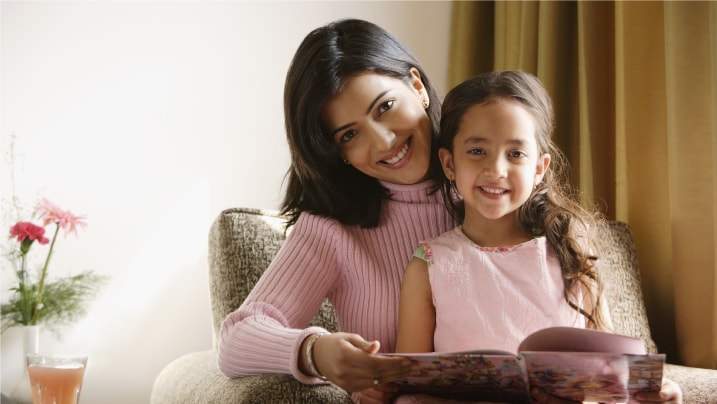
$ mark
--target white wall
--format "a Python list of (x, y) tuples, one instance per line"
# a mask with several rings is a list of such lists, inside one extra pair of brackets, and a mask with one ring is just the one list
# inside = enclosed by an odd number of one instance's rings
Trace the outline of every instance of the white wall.
[[(290, 159), (284, 137), (282, 110), (282, 84), (290, 59), (303, 36), (315, 27), (338, 17), (362, 17), (388, 28), (412, 48), (444, 95), (445, 89), (451, 2), (346, 2), (116, 1), (110, 2), (1, 1), (1, 146), (5, 156), (11, 135), (17, 136), (16, 193), (29, 204), (45, 196), (60, 206), (87, 215), (89, 227), (76, 238), (60, 239), (51, 270), (54, 274), (90, 268), (112, 277), (85, 320), (62, 331), (61, 339), (43, 333), (41, 345), (46, 350), (87, 353), (90, 357), (83, 393), (83, 404), (148, 403), (152, 382), (163, 366), (182, 354), (211, 348), (212, 341), (206, 265), (206, 234), (213, 218), (224, 208), (238, 206), (276, 209), (280, 201), (281, 184)], [(3, 374), (17, 351), (9, 332), (3, 335)], [(11, 193), (7, 166), (3, 160), (1, 196), (5, 202)], [(14, 382), (3, 376), (3, 392)]]

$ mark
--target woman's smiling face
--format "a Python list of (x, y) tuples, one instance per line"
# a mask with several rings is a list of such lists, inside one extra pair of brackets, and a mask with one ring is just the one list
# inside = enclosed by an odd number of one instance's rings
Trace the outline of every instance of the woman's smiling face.
[(431, 124), (422, 102), (430, 100), (418, 72), (412, 68), (412, 80), (410, 84), (398, 79), (377, 73), (367, 73), (351, 77), (346, 81), (344, 89), (327, 103), (323, 111), (323, 119), (341, 156), (356, 169), (369, 176), (395, 184), (414, 184), (426, 178), (430, 160), (431, 146)]

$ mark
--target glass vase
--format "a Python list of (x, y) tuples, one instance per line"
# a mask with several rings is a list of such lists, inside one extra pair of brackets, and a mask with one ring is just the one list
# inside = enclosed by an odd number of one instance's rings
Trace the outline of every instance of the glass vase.
[(23, 340), (23, 345), (22, 366), (23, 372), (17, 384), (9, 395), (15, 404), (33, 404), (32, 394), (26, 360), (27, 353), (39, 353), (39, 343), (40, 325), (35, 325), (33, 326), (26, 326), (20, 327)]

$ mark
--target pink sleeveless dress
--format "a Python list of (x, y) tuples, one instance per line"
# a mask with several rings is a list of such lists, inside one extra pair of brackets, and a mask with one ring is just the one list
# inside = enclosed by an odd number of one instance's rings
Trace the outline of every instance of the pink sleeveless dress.
[[(544, 236), (517, 245), (504, 247), (480, 247), (467, 238), (459, 226), (436, 238), (422, 243), (415, 254), (427, 261), (430, 281), (436, 313), (436, 327), (434, 335), (434, 350), (438, 352), (478, 349), (495, 349), (516, 353), (520, 341), (531, 333), (540, 329), (553, 326), (585, 327), (585, 319), (566, 302), (563, 291), (564, 287), (559, 261)], [(577, 294), (572, 301), (581, 306), (581, 296)]]
[[(436, 328), (434, 332), (434, 348), (436, 352), (444, 352), (481, 349), (501, 350), (516, 353), (520, 342), (531, 333), (540, 329), (553, 326), (567, 326), (585, 328), (585, 318), (568, 305), (564, 297), (564, 288), (559, 261), (544, 236), (517, 245), (502, 247), (480, 247), (474, 243), (457, 227), (432, 240), (422, 242), (414, 254), (427, 262), (436, 316)], [(425, 395), (401, 395), (394, 400), (394, 404), (458, 404), (459, 401), (438, 398)], [(582, 296), (578, 292), (572, 300), (581, 307)]]

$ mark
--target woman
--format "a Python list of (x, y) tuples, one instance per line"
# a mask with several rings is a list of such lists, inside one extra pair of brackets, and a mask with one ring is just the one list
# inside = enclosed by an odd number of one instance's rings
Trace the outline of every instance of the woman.
[[(410, 364), (402, 359), (374, 356), (374, 352), (393, 352), (396, 338), (399, 293), (403, 271), (418, 241), (437, 236), (455, 225), (433, 184), (426, 180), (432, 170), (441, 170), (434, 144), (439, 122), (440, 100), (428, 77), (410, 51), (390, 33), (369, 22), (352, 19), (332, 22), (309, 33), (300, 45), (288, 70), (285, 86), (285, 123), (292, 159), (287, 179), (287, 192), (281, 207), (292, 229), (281, 250), (240, 308), (226, 317), (220, 333), (219, 367), (227, 376), (236, 377), (264, 373), (286, 373), (305, 383), (320, 383), (326, 379), (353, 393), (354, 400), (364, 402), (386, 402), (393, 396), (393, 388), (387, 382), (407, 375)], [(328, 297), (337, 311), (341, 332), (329, 334), (323, 328), (306, 327), (324, 298)]]

